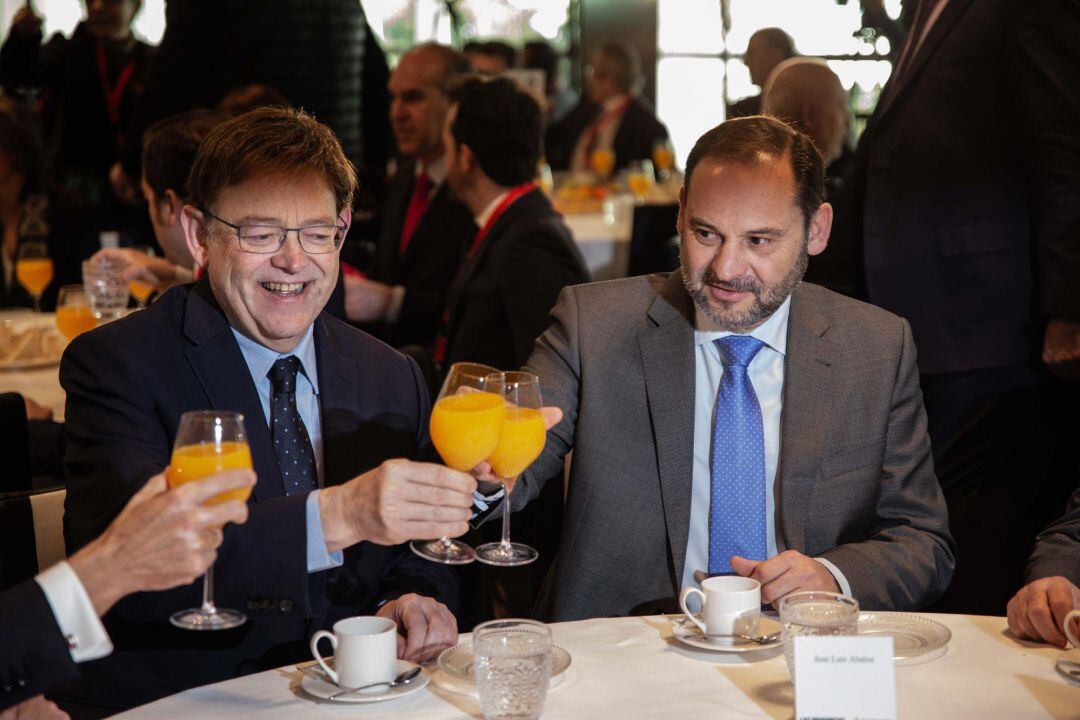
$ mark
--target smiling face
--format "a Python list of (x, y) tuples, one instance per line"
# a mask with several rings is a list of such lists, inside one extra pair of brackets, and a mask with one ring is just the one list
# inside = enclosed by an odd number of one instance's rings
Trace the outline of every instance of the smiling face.
[(789, 157), (762, 156), (752, 164), (704, 158), (694, 169), (690, 191), (681, 191), (678, 229), (682, 239), (680, 248), (681, 270), (685, 287), (714, 329), (745, 333), (762, 324), (789, 296), (805, 273), (808, 255), (817, 255), (825, 249), (832, 218), (832, 207), (824, 203), (811, 220), (807, 233), (802, 211), (797, 203), (796, 184)]
[(420, 48), (404, 56), (392, 74), (388, 84), (391, 101), (390, 120), (399, 151), (408, 156), (430, 161), (437, 159), (442, 153), (441, 133), (450, 101), (440, 85), (445, 71), (438, 56), (427, 48)]
[[(336, 284), (339, 258), (337, 252), (310, 255), (302, 249), (296, 232), (290, 232), (279, 250), (270, 254), (249, 253), (240, 248), (235, 230), (189, 206), (184, 209), (183, 221), (189, 249), (197, 262), (207, 268), (214, 295), (233, 327), (260, 344), (282, 353), (292, 351), (325, 306)], [(289, 227), (342, 224), (330, 185), (318, 174), (296, 176), (260, 176), (221, 190), (210, 209), (211, 213), (233, 224), (262, 224)]]

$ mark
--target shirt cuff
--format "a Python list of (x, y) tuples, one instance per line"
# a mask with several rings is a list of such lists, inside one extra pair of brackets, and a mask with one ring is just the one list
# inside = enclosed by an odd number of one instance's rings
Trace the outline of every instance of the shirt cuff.
[(309, 573), (319, 572), (343, 565), (343, 554), (341, 550), (330, 554), (327, 550), (318, 504), (318, 495), (321, 490), (314, 490), (308, 496), (306, 503), (307, 556), (307, 569)]
[(391, 324), (397, 323), (400, 317), (406, 291), (405, 286), (391, 286), (391, 296), (384, 317), (384, 321)]
[(818, 557), (813, 559), (825, 566), (825, 567), (835, 579), (840, 589), (841, 594), (852, 597), (851, 587), (843, 573), (833, 563), (826, 559)]
[(77, 574), (66, 561), (62, 561), (36, 576), (36, 580), (46, 597), (68, 646), (73, 662), (80, 663), (108, 656), (114, 650), (110, 639), (95, 611), (88, 595)]

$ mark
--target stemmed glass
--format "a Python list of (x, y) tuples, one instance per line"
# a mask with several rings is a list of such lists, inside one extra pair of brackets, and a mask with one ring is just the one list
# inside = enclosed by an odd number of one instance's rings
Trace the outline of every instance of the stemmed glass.
[(88, 305), (82, 284), (64, 285), (59, 289), (55, 317), (57, 328), (69, 341), (81, 334), (96, 327), (97, 322)]
[(628, 165), (627, 184), (637, 203), (641, 204), (646, 200), (655, 183), (653, 163), (648, 160), (633, 161)]
[[(542, 453), (546, 440), (546, 426), (540, 410), (542, 403), (539, 379), (535, 374), (521, 371), (498, 373), (502, 380), (506, 402), (504, 407), (505, 419), (498, 444), (488, 458), (494, 474), (501, 478), (504, 490), (501, 541), (484, 544), (476, 549), (477, 560), (487, 564), (501, 566), (516, 566), (530, 563), (538, 559), (538, 552), (530, 546), (510, 541), (511, 491), (518, 477)], [(493, 375), (488, 377), (493, 386), (497, 378)]]
[(674, 151), (670, 139), (664, 138), (657, 140), (654, 144), (652, 151), (652, 160), (659, 181), (664, 182), (669, 179), (672, 170), (674, 166)]
[[(430, 432), (433, 443), (447, 466), (463, 472), (470, 471), (490, 456), (500, 441), (505, 415), (501, 373), (489, 366), (470, 363), (455, 363), (450, 369), (431, 414)], [(415, 553), (429, 560), (446, 564), (468, 564), (476, 559), (475, 551), (467, 544), (443, 536), (438, 540), (413, 541), (410, 546)]]
[[(234, 412), (196, 411), (185, 413), (181, 416), (171, 460), (166, 475), (170, 487), (198, 480), (227, 469), (252, 469), (251, 453), (246, 440), (242, 414)], [(221, 630), (236, 627), (246, 622), (246, 616), (239, 611), (217, 608), (213, 599), (213, 564), (204, 575), (203, 600), (200, 607), (180, 611), (170, 616), (170, 622), (177, 627), (192, 630)], [(206, 504), (215, 504), (235, 499), (246, 501), (250, 494), (250, 488), (242, 488), (222, 493), (210, 499)]]
[(16, 277), (20, 285), (32, 296), (35, 312), (41, 313), (41, 297), (44, 291), (52, 282), (54, 271), (53, 261), (49, 255), (47, 244), (42, 241), (27, 241), (19, 245), (16, 258)]

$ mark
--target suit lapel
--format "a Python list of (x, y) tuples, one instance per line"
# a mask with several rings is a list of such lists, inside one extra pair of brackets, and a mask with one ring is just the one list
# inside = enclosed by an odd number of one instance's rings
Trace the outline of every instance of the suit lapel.
[(318, 369), (324, 464), (324, 484), (328, 486), (339, 484), (354, 476), (357, 465), (355, 458), (355, 447), (356, 409), (359, 405), (356, 379), (360, 370), (355, 359), (344, 355), (341, 350), (341, 345), (331, 326), (322, 315), (316, 320), (314, 335)]
[(805, 547), (805, 511), (816, 480), (832, 412), (832, 399), (837, 391), (840, 349), (824, 337), (829, 327), (829, 321), (813, 301), (805, 285), (799, 285), (793, 294), (789, 319), (781, 420), (781, 439), (779, 460), (774, 488), (777, 523), (781, 531), (778, 541), (778, 550), (790, 549), (801, 550)]
[[(450, 188), (445, 180), (434, 191), (414, 231), (409, 243), (399, 261), (399, 272), (404, 272), (417, 257), (421, 257), (426, 253), (431, 251), (423, 247), (424, 243), (419, 241), (429, 232), (437, 234), (437, 229), (434, 230), (428, 227), (436, 217), (445, 217), (444, 207), (451, 201)], [(407, 207), (412, 193), (412, 183), (405, 201)], [(456, 238), (440, 238), (440, 241), (449, 240), (456, 240)]]
[(951, 29), (971, 4), (973, 0), (949, 0), (911, 61), (911, 66), (897, 78), (901, 85), (886, 94), (886, 100), (876, 115), (878, 122), (896, 102), (898, 97), (909, 90)]
[(263, 409), (248, 368), (227, 320), (213, 296), (207, 278), (203, 277), (191, 291), (186, 302), (183, 333), (194, 344), (185, 350), (185, 356), (210, 401), (210, 409), (225, 411), (237, 411), (244, 415), (247, 435), (258, 480), (253, 492), (257, 501), (284, 495), (284, 490)]
[(674, 272), (667, 279), (648, 311), (648, 316), (654, 325), (638, 334), (637, 338), (641, 356), (649, 411), (657, 452), (661, 494), (675, 576), (671, 578), (677, 593), (684, 564), (689, 528), (692, 488), (694, 440), (695, 361), (693, 339), (692, 304), (682, 284), (681, 274)]

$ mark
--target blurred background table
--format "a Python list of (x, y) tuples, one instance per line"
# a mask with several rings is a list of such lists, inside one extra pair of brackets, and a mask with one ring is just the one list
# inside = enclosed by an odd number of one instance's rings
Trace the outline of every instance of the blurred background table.
[[(59, 362), (45, 366), (25, 369), (0, 369), (0, 392), (17, 392), (34, 400), (44, 406), (52, 409), (55, 420), (62, 420), (64, 416), (65, 394), (59, 383)], [(9, 322), (17, 328), (32, 324), (55, 326), (55, 315), (51, 313), (42, 313), (38, 315), (25, 311), (6, 311), (0, 312), (0, 321)]]
[[(672, 637), (670, 617), (594, 619), (552, 625), (554, 642), (570, 652), (573, 660), (564, 678), (550, 690), (542, 717), (551, 719), (608, 717), (631, 718), (735, 716), (761, 718), (790, 718), (793, 714), (793, 693), (782, 652), (777, 648), (750, 654), (709, 653), (686, 648)], [(1080, 705), (1080, 684), (1068, 681), (1053, 668), (1061, 649), (1017, 641), (1007, 633), (1005, 618), (955, 615), (927, 615), (949, 627), (954, 635), (945, 654), (928, 662), (896, 668), (898, 715), (902, 718), (1076, 718)], [(191, 690), (116, 716), (126, 718), (280, 718), (291, 720), (297, 717), (436, 718), (481, 717), (476, 697), (447, 689), (441, 671), (430, 668), (434, 681), (422, 691), (384, 704), (332, 704), (308, 700), (299, 688), (301, 675), (293, 665)]]

